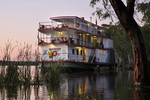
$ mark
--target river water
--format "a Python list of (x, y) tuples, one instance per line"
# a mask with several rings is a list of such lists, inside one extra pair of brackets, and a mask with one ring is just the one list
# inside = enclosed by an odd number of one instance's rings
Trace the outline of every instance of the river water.
[[(55, 86), (50, 86), (42, 85), (36, 86), (38, 85), (31, 85), (30, 87), (26, 87), (20, 86), (21, 87), (12, 86), (4, 87), (0, 87), (0, 100), (150, 100), (150, 88), (146, 88), (142, 89), (138, 88), (132, 88), (133, 71), (122, 71), (114, 72), (104, 68), (105, 69), (101, 69), (98, 71), (89, 71), (75, 72), (64, 74), (64, 79), (63, 77), (64, 82), (59, 85)], [(32, 66), (32, 75), (34, 72), (34, 66)]]

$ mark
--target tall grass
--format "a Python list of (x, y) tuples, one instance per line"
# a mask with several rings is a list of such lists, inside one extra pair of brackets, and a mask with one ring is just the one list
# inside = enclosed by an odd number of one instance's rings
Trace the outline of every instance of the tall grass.
[(4, 84), (7, 85), (18, 85), (20, 82), (19, 78), (18, 67), (16, 66), (12, 66), (14, 65), (9, 64), (7, 69), (7, 73), (4, 79)]
[[(8, 41), (5, 46), (5, 47), (2, 51), (2, 59), (3, 61), (2, 65), (4, 68), (2, 68), (2, 70), (0, 74), (0, 85), (28, 85), (28, 86), (30, 85), (32, 80), (31, 79), (31, 68), (30, 66), (32, 65), (28, 62), (34, 61), (32, 58), (36, 58), (36, 59), (36, 63), (39, 58), (37, 58), (38, 57), (37, 54), (39, 54), (39, 51), (37, 51), (34, 53), (32, 53), (32, 45), (26, 44), (25, 43), (23, 47), (22, 45), (17, 43), (16, 47), (15, 45), (14, 47), (10, 41)], [(17, 49), (18, 53), (18, 54), (13, 60), (11, 57), (14, 49)], [(21, 69), (20, 70), (18, 66), (19, 62), (19, 61), (26, 62), (27, 62), (29, 63), (22, 63), (23, 68)], [(11, 62), (14, 61), (18, 62), (18, 64), (14, 63)], [(5, 73), (5, 69), (6, 67), (7, 69)], [(35, 55), (36, 57), (34, 57)], [(36, 65), (38, 65), (37, 63)]]
[[(16, 47), (17, 46), (12, 46), (12, 43), (8, 40), (6, 44), (5, 45), (5, 46), (2, 51), (3, 56), (2, 54), (2, 60), (5, 61), (11, 61), (11, 56), (13, 52), (13, 51)], [(5, 63), (4, 62), (4, 64), (5, 64)]]
[(44, 76), (44, 82), (49, 85), (56, 85), (64, 81), (62, 79), (62, 74), (64, 70), (63, 64), (65, 64), (63, 62), (59, 61), (60, 62), (56, 62), (49, 64), (46, 70), (46, 73), (42, 76)]
[(17, 66), (13, 66), (9, 61), (11, 61), (11, 57), (12, 53), (16, 46), (12, 46), (12, 44), (9, 40), (5, 45), (4, 49), (3, 50), (3, 55), (2, 59), (3, 61), (2, 65), (4, 68), (7, 62), (7, 69), (5, 74), (5, 68), (2, 69), (4, 69), (1, 74), (0, 77), (1, 75), (2, 80), (0, 80), (2, 84), (9, 85), (15, 84), (15, 86), (17, 82), (18, 84), (19, 80), (18, 75), (18, 70), (17, 72), (18, 68)]
[(39, 48), (38, 46), (34, 53), (34, 58), (35, 56), (34, 60), (36, 65), (35, 66), (35, 71), (34, 75), (35, 73), (34, 80), (34, 84), (41, 84), (40, 81), (41, 83), (40, 72), (38, 65), (40, 60), (40, 55)]
[[(39, 64), (40, 56), (40, 54), (38, 46), (34, 52), (32, 50), (32, 45), (26, 44), (22, 45), (18, 43), (17, 44), (16, 46), (13, 46), (11, 42), (7, 42), (5, 47), (2, 52), (3, 54), (2, 58), (3, 62), (7, 61), (7, 65), (6, 63), (3, 63), (4, 69), (6, 68), (6, 73), (5, 70), (0, 72), (0, 85), (6, 85), (4, 86), (13, 85), (20, 85), (29, 86), (32, 84), (37, 85), (45, 83), (48, 85), (55, 85), (55, 86), (64, 81), (62, 79), (62, 74), (64, 70), (63, 63), (62, 61), (51, 63), (53, 64), (47, 64), (47, 67), (44, 74), (40, 74)], [(31, 64), (29, 63), (30, 62), (33, 61), (35, 62), (35, 71), (33, 79), (31, 77)], [(18, 64), (14, 64), (9, 61), (15, 61), (19, 63), (19, 61), (24, 62), (28, 62), (28, 63), (25, 63), (21, 66), (23, 67), (22, 69), (17, 66), (19, 66)], [(17, 49), (18, 53), (14, 59), (11, 58), (12, 54), (14, 49)], [(3, 72), (5, 73), (2, 73)]]
[[(8, 86), (6, 87), (0, 87), (0, 100), (30, 100), (31, 98), (31, 93), (32, 89), (30, 87), (20, 86)], [(40, 100), (38, 99), (37, 99), (35, 100)]]

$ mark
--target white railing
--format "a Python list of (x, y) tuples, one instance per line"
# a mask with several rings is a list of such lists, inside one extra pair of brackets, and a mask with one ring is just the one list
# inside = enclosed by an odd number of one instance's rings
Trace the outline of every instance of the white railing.
[(58, 55), (56, 56), (49, 57), (49, 55), (48, 54), (42, 55), (42, 61), (57, 61), (61, 60), (68, 61), (83, 62), (88, 62), (89, 56), (78, 55), (74, 54), (62, 53), (58, 53)]
[(68, 27), (75, 28), (74, 25), (74, 23), (68, 22), (64, 22), (66, 21), (62, 22), (51, 21), (49, 22), (40, 22), (39, 24), (39, 28), (42, 29), (51, 28), (55, 28)]
[(87, 32), (94, 34), (97, 34), (98, 32), (98, 31), (95, 27), (91, 26), (88, 26), (87, 24), (80, 22), (81, 23), (69, 22), (65, 21), (61, 22), (52, 21), (48, 22), (40, 22), (39, 25), (39, 29), (55, 28), (57, 28), (68, 27), (77, 29)]

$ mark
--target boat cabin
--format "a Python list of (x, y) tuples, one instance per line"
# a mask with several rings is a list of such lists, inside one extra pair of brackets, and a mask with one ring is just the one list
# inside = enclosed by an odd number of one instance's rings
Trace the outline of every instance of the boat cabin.
[(109, 37), (109, 35), (104, 33), (105, 28), (102, 27), (98, 25), (85, 20), (83, 17), (71, 16), (61, 16), (57, 17), (51, 17), (49, 22), (41, 22), (39, 23), (38, 36), (38, 45), (41, 46), (42, 50), (42, 61), (49, 62), (57, 61), (61, 60), (71, 62), (92, 64), (90, 63), (102, 64), (100, 63), (107, 64), (114, 63), (114, 57), (113, 58), (113, 59), (110, 57), (115, 55), (112, 54), (113, 50), (113, 42), (112, 38)]

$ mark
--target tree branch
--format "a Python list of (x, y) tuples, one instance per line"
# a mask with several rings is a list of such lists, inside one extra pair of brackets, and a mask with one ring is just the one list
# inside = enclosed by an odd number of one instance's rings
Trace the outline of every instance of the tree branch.
[(127, 8), (122, 1), (123, 0), (109, 0), (113, 8), (116, 13), (116, 14), (118, 17), (118, 18), (123, 26), (126, 28), (127, 27), (125, 27), (128, 21), (128, 15), (127, 17), (128, 11), (127, 13)]
[(129, 17), (133, 17), (134, 11), (134, 4), (135, 0), (127, 0), (127, 10)]

